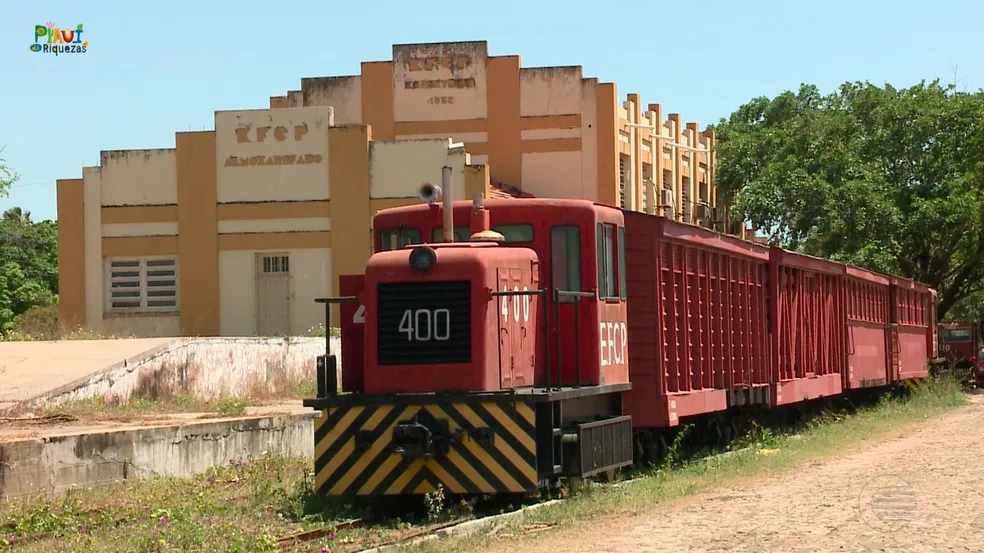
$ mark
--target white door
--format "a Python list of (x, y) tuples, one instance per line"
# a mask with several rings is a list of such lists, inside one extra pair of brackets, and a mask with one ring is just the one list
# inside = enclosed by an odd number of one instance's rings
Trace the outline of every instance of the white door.
[(290, 334), (291, 308), (290, 310), (291, 282), (289, 267), (289, 256), (285, 253), (261, 253), (256, 255), (256, 276), (257, 334), (261, 336), (285, 336)]

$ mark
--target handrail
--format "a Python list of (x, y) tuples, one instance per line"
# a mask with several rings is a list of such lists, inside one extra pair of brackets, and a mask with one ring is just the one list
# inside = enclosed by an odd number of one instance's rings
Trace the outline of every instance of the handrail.
[(324, 358), (324, 365), (319, 367), (316, 375), (317, 379), (318, 397), (334, 397), (337, 393), (338, 386), (337, 375), (337, 361), (331, 354), (331, 323), (330, 307), (333, 305), (351, 302), (358, 301), (358, 296), (343, 296), (337, 297), (315, 298), (314, 302), (325, 304), (325, 330), (326, 334), (325, 339), (326, 350)]

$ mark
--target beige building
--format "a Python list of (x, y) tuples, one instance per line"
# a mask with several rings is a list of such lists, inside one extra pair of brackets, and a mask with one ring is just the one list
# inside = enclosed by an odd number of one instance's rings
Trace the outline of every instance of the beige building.
[(712, 135), (672, 113), (664, 119), (660, 105), (643, 106), (636, 93), (619, 102), (615, 85), (582, 76), (581, 67), (521, 68), (519, 56), (488, 56), (487, 42), (394, 46), (392, 61), (363, 63), (359, 76), (302, 79), (301, 89), (270, 99), (270, 109), (216, 112), (213, 131), (176, 133), (174, 149), (103, 151), (98, 167), (83, 167), (82, 177), (58, 181), (60, 311), (63, 322), (104, 331), (152, 336), (301, 334), (324, 320), (313, 298), (333, 294), (339, 274), (361, 273), (371, 250), (371, 217), (382, 208), (414, 202), (420, 182), (440, 182), (442, 166), (453, 167), (455, 198), (509, 194), (588, 199), (711, 226), (724, 217), (714, 206)]

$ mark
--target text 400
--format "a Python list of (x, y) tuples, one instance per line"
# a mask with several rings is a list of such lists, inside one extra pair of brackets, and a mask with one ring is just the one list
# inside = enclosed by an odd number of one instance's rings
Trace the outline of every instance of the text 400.
[(405, 310), (399, 325), (399, 332), (406, 334), (408, 341), (426, 342), (431, 340), (440, 341), (447, 341), (450, 337), (450, 312), (447, 308), (430, 309)]

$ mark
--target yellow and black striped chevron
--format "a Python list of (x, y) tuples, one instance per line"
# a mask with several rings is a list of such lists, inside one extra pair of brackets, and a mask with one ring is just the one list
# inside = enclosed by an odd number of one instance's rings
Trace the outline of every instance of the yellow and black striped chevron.
[[(530, 404), (513, 399), (471, 400), (456, 398), (453, 402), (428, 404), (339, 405), (323, 409), (319, 418), (315, 419), (315, 477), (318, 493), (324, 495), (387, 495), (424, 494), (435, 490), (439, 484), (454, 494), (485, 494), (532, 491), (537, 488), (535, 421), (534, 409)], [(436, 453), (425, 455), (411, 451), (395, 438), (403, 428), (416, 422), (446, 429), (448, 437)]]

